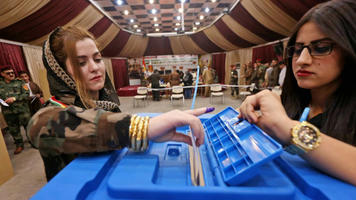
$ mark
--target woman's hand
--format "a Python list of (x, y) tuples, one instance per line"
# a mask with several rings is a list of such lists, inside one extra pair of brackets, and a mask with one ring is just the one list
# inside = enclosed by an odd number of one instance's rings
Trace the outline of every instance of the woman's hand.
[(160, 115), (156, 117), (151, 118), (148, 127), (148, 139), (157, 142), (173, 141), (182, 142), (192, 145), (191, 142), (191, 137), (187, 135), (182, 133), (176, 132), (176, 128), (182, 126), (188, 125), (190, 126), (194, 136), (196, 137), (196, 145), (199, 146), (204, 143), (204, 129), (200, 121), (201, 120), (196, 117), (202, 114), (210, 112), (214, 110), (214, 108), (199, 108), (199, 109), (183, 111), (178, 110), (174, 110)]
[(264, 130), (266, 132), (283, 144), (288, 144), (291, 138), (290, 132), (291, 128), (295, 126), (298, 122), (292, 120), (288, 117), (284, 108), (278, 95), (268, 90), (264, 90), (252, 96), (248, 96), (245, 100), (241, 105), (239, 109), (240, 113), (239, 117), (244, 118), (250, 122), (250, 123), (254, 123)]

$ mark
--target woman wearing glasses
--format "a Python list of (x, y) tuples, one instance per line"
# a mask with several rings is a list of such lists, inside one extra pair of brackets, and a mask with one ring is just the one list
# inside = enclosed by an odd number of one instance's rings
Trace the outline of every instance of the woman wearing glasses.
[[(291, 36), (287, 46), (286, 56), (287, 60), (287, 70), (281, 98), (266, 90), (245, 99), (240, 108), (241, 114), (240, 116), (256, 124), (281, 143), (286, 146), (286, 150), (291, 153), (298, 154), (315, 167), (333, 176), (350, 183), (356, 185), (356, 89), (354, 80), (356, 75), (356, 2), (352, 0), (342, 0), (338, 1), (331, 1), (318, 5), (305, 14), (296, 26), (295, 30)], [(302, 115), (303, 109), (307, 107), (311, 110), (308, 115)], [(258, 108), (261, 112), (255, 112)]]

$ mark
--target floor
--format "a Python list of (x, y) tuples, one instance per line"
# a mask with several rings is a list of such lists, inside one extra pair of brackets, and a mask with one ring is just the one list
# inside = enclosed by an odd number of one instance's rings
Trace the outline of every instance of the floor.
[[(14, 176), (7, 182), (0, 186), (0, 199), (13, 200), (19, 200), (28, 199), (46, 184), (43, 163), (37, 150), (30, 147), (30, 145), (26, 142), (24, 151), (18, 155), (14, 155), (13, 152), (15, 148), (11, 136), (8, 134), (4, 137), (14, 170)], [(192, 99), (186, 99), (183, 105), (181, 100), (177, 100), (172, 103), (167, 99), (163, 98), (160, 102), (149, 100), (148, 106), (140, 102), (133, 108), (133, 97), (120, 97), (121, 104), (120, 107), (123, 112), (132, 113), (136, 113), (145, 112), (152, 113), (165, 112), (174, 109), (185, 110), (191, 108)], [(210, 106), (211, 107), (215, 107), (214, 115), (228, 106), (237, 107), (241, 104), (241, 97), (232, 97), (229, 89), (223, 93), (225, 93), (224, 103), (222, 103), (221, 99), (217, 97), (213, 98), (214, 104), (210, 104), (210, 98), (198, 96), (195, 103), (195, 108)], [(23, 134), (24, 130), (22, 130)]]

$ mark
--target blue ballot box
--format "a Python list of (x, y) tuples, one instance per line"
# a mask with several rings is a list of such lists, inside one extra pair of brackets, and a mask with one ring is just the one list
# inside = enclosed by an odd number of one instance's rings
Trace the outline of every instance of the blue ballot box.
[[(72, 162), (37, 193), (32, 198), (33, 200), (40, 199), (193, 199), (275, 199), (354, 199), (356, 195), (355, 187), (331, 177), (315, 169), (299, 157), (284, 153), (281, 146), (257, 127), (237, 118), (235, 110), (229, 107), (215, 115), (206, 115), (200, 116), (206, 132), (205, 144), (199, 147), (200, 157), (205, 186), (193, 186), (191, 179), (191, 169), (188, 145), (176, 142), (156, 143), (151, 143), (148, 152), (139, 153), (131, 152), (126, 149), (111, 152), (83, 155)], [(189, 131), (189, 127), (180, 127), (177, 131), (185, 133)], [(140, 114), (153, 116), (156, 114)]]

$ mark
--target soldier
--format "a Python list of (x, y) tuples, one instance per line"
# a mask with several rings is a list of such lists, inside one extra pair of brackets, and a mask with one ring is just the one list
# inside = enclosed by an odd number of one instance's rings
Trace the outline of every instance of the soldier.
[(258, 65), (257, 71), (258, 85), (257, 83), (258, 88), (263, 87), (263, 84), (265, 80), (264, 81), (265, 76), (265, 72), (267, 68), (267, 65), (266, 64), (262, 64), (261, 62), (262, 61), (258, 59), (257, 62), (257, 67)]
[(250, 85), (251, 83), (251, 78), (254, 66), (253, 68), (253, 66), (251, 62), (249, 62), (246, 67), (245, 77), (246, 83), (246, 85)]
[[(28, 122), (30, 118), (30, 111), (28, 106), (28, 102), (29, 90), (26, 84), (21, 80), (15, 80), (15, 74), (12, 68), (8, 67), (4, 67), (6, 68), (1, 69), (1, 74), (4, 79), (0, 83), (0, 98), (7, 104), (2, 104), (2, 111), (5, 119), (8, 125), (9, 132), (13, 137), (16, 148), (13, 154), (17, 154), (21, 153), (24, 148), (24, 144), (22, 136), (20, 130), (20, 126), (22, 125), (26, 128)], [(5, 105), (8, 104), (8, 106)]]

